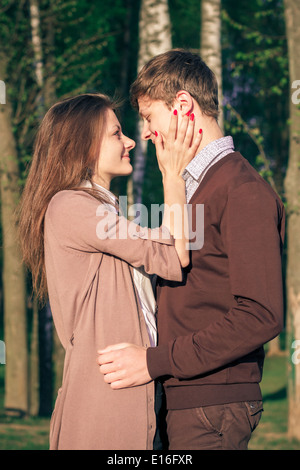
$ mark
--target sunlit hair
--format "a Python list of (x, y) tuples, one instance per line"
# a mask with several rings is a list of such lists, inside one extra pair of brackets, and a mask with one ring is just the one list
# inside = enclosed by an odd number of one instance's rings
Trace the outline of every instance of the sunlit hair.
[[(102, 202), (106, 202), (105, 196), (94, 187), (91, 179), (99, 154), (103, 133), (106, 128), (106, 117), (109, 109), (114, 109), (118, 106), (105, 95), (99, 94), (83, 94), (59, 102), (53, 105), (45, 115), (42, 121), (36, 138), (33, 157), (22, 197), (18, 215), (20, 241), (24, 262), (31, 271), (33, 286), (40, 300), (46, 299), (47, 293), (44, 254), (44, 217), (51, 198), (58, 192), (64, 190), (81, 190), (87, 192)], [(84, 180), (90, 181), (92, 188), (80, 187)]]
[(144, 97), (148, 97), (154, 100), (162, 100), (170, 109), (174, 102), (177, 92), (181, 90), (188, 91), (198, 104), (203, 113), (216, 119), (218, 118), (218, 86), (216, 78), (213, 72), (197, 54), (181, 49), (174, 49), (158, 55), (143, 66), (131, 88), (131, 102), (133, 107), (138, 110), (138, 99)]

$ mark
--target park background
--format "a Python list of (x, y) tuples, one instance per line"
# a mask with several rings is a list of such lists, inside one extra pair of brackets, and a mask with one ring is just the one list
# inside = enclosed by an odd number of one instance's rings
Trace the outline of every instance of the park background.
[(0, 107), (0, 179), (1, 229), (0, 335), (1, 347), (6, 347), (5, 364), (0, 364), (0, 449), (48, 449), (49, 421), (56, 393), (61, 381), (63, 352), (57, 340), (48, 306), (41, 308), (32, 294), (30, 274), (24, 269), (16, 237), (15, 213), (31, 159), (34, 137), (40, 121), (48, 108), (59, 99), (85, 92), (101, 92), (124, 99), (121, 116), (124, 133), (136, 139), (137, 145), (133, 154), (134, 173), (131, 177), (114, 180), (113, 190), (119, 195), (127, 195), (129, 204), (142, 203), (148, 207), (163, 200), (161, 180), (153, 148), (140, 142), (138, 132), (140, 123), (128, 100), (129, 88), (139, 69), (151, 57), (170, 48), (184, 48), (199, 54), (215, 72), (218, 79), (222, 106), (220, 123), (226, 135), (232, 135), (237, 148), (262, 175), (282, 198), (287, 212), (287, 234), (283, 256), (283, 274), (285, 298), (285, 327), (280, 336), (266, 345), (266, 361), (262, 385), (265, 412), (251, 442), (250, 449), (273, 450), (300, 449), (300, 333), (300, 4), (300, 0), (199, 0), (54, 0), (0, 0), (0, 79), (5, 85), (5, 104), (2, 96)]

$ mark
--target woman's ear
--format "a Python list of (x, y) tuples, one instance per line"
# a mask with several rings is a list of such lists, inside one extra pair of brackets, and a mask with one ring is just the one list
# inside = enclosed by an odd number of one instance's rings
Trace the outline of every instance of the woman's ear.
[(176, 93), (176, 99), (175, 97), (174, 107), (181, 110), (182, 116), (192, 112), (194, 106), (193, 99), (189, 92), (188, 92), (184, 90), (180, 90), (180, 91)]

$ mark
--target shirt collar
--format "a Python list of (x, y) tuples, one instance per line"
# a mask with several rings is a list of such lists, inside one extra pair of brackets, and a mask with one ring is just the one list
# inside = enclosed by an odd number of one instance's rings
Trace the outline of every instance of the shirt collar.
[(103, 193), (107, 195), (114, 205), (117, 201), (117, 199), (115, 195), (109, 190), (98, 184), (94, 182), (95, 183), (93, 183), (96, 188), (100, 189)]
[(105, 195), (107, 196), (108, 200), (110, 200), (112, 205), (115, 205), (118, 201), (118, 200), (114, 194), (109, 190), (98, 184), (94, 182), (91, 185), (91, 182), (87, 180), (85, 180), (81, 182), (81, 187), (89, 188), (93, 188), (93, 187), (99, 190)]
[(187, 166), (183, 172), (182, 176), (185, 181), (190, 175), (194, 180), (199, 180), (202, 174), (214, 161), (222, 156), (234, 151), (234, 145), (233, 140), (231, 136), (227, 136), (218, 139), (211, 142), (198, 153), (191, 161)]

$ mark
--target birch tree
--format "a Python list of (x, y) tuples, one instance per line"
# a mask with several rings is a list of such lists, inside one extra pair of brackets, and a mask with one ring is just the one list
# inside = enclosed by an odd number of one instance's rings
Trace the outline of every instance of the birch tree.
[(200, 55), (204, 61), (215, 74), (218, 82), (219, 98), (220, 111), (218, 123), (221, 129), (223, 130), (223, 121), (222, 98), (223, 95), (222, 90), (222, 60), (221, 37), (221, 0), (201, 0), (201, 24)]
[[(138, 65), (138, 71), (153, 57), (172, 48), (170, 17), (168, 5), (168, 0), (142, 0), (141, 4), (139, 24), (139, 42)], [(132, 183), (129, 179), (129, 188), (133, 188), (133, 195), (128, 191), (128, 201), (130, 206), (133, 202), (141, 205), (147, 149), (147, 142), (141, 140), (142, 122), (139, 118), (137, 125), (136, 145), (134, 163), (134, 171), (132, 177)]]
[[(289, 420), (288, 427), (289, 435), (300, 440), (300, 365), (299, 356), (300, 334), (300, 215), (300, 109), (299, 102), (300, 56), (300, 5), (298, 0), (284, 0), (288, 46), (290, 85), (290, 117), (289, 126), (290, 138), (289, 159), (285, 182), (288, 220), (287, 227), (287, 246), (288, 250), (287, 265), (287, 295), (288, 327), (288, 348), (290, 352), (289, 373)], [(298, 84), (298, 92), (294, 89)]]
[(30, 17), (32, 37), (32, 41), (35, 63), (35, 71), (36, 81), (41, 89), (43, 85), (43, 70), (42, 55), (43, 57), (42, 50), (42, 43), (40, 27), (40, 17), (38, 0), (30, 0)]
[[(39, 313), (38, 302), (33, 298), (33, 313), (30, 355), (30, 366), (29, 370), (30, 374), (29, 403), (29, 409), (30, 415), (35, 416), (39, 414), (40, 399), (39, 372)], [(29, 6), (30, 10), (30, 21), (31, 27), (32, 45), (34, 56), (34, 69), (36, 81), (39, 88), (39, 92), (37, 95), (37, 107), (39, 118), (41, 119), (44, 110), (42, 100), (41, 92), (43, 85), (42, 43), (40, 29), (40, 17), (38, 0), (30, 0)]]

